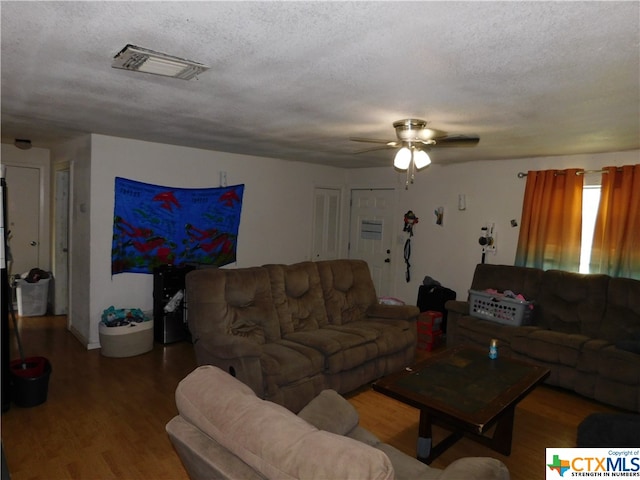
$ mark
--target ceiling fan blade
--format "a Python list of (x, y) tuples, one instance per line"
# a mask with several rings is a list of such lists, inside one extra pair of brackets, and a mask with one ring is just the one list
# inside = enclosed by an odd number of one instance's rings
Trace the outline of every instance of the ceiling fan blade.
[(417, 138), (422, 141), (429, 141), (435, 139), (446, 137), (448, 136), (447, 132), (431, 128), (422, 128), (418, 133)]
[(394, 148), (394, 146), (386, 145), (381, 145), (383, 146), (378, 146), (365, 149), (359, 150), (353, 152), (354, 154), (358, 154), (375, 151), (388, 149), (390, 148)]
[(351, 142), (352, 141), (362, 142), (373, 143), (377, 143), (384, 144), (389, 147), (395, 147), (399, 146), (399, 142), (379, 139), (366, 138), (360, 137), (350, 137)]
[(478, 136), (472, 135), (451, 135), (435, 139), (435, 143), (434, 147), (438, 148), (449, 147), (474, 147), (479, 143), (480, 139)]

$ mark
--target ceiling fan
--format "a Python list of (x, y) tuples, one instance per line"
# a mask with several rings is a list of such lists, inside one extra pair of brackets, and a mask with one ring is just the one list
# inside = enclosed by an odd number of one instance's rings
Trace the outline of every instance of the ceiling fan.
[(385, 140), (357, 137), (349, 137), (353, 141), (382, 144), (379, 146), (365, 149), (354, 152), (356, 154), (391, 148), (399, 148), (394, 160), (394, 168), (407, 171), (407, 178), (406, 189), (409, 182), (413, 183), (415, 170), (419, 170), (429, 165), (431, 160), (427, 152), (434, 148), (461, 147), (472, 147), (478, 144), (480, 138), (476, 135), (451, 135), (444, 131), (427, 128), (427, 121), (420, 119), (403, 119), (393, 123), (396, 132), (397, 140)]

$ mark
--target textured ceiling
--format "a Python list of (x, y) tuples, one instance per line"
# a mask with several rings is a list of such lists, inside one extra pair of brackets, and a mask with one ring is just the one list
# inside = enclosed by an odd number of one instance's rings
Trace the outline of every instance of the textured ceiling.
[[(89, 132), (193, 147), (347, 167), (390, 165), (393, 153), (387, 150), (357, 155), (352, 154), (367, 145), (349, 141), (350, 136), (395, 139), (392, 121), (410, 117), (425, 118), (431, 127), (453, 133), (480, 135), (477, 147), (437, 149), (430, 156), (439, 163), (640, 149), (640, 2), (19, 2), (1, 1), (1, 90), (2, 142), (25, 137), (41, 148)], [(111, 68), (112, 57), (128, 43), (204, 63), (213, 68), (188, 82)]]

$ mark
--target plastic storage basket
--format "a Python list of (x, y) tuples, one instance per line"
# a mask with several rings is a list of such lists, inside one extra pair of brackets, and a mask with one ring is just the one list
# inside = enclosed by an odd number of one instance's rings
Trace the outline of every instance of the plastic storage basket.
[(507, 297), (501, 294), (497, 294), (474, 290), (469, 290), (470, 315), (474, 317), (497, 322), (502, 324), (515, 326), (528, 325), (532, 323), (533, 309), (533, 302), (525, 301)]
[[(134, 356), (146, 353), (153, 349), (154, 333), (154, 324), (152, 313), (147, 311), (142, 312), (138, 309), (133, 309), (144, 316), (144, 321), (133, 321), (127, 325), (117, 326), (107, 326), (104, 321), (100, 321), (99, 326), (99, 335), (101, 347), (101, 354), (106, 357), (115, 357), (117, 358)], [(133, 311), (130, 309), (117, 309), (117, 311), (124, 319), (127, 312)], [(107, 311), (105, 311), (102, 315), (104, 319)], [(112, 312), (117, 312), (113, 308)]]
[(42, 316), (46, 314), (48, 302), (49, 286), (50, 278), (46, 278), (34, 283), (30, 283), (22, 279), (16, 281), (16, 288), (18, 308), (18, 312), (19, 316)]

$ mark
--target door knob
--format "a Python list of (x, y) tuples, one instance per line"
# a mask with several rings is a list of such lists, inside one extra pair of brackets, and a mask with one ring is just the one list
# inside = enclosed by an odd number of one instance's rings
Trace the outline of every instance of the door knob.
[(387, 258), (383, 261), (386, 263), (390, 263), (390, 259), (388, 258)]
[(30, 244), (32, 246), (37, 246), (37, 242), (35, 241), (31, 241)]

